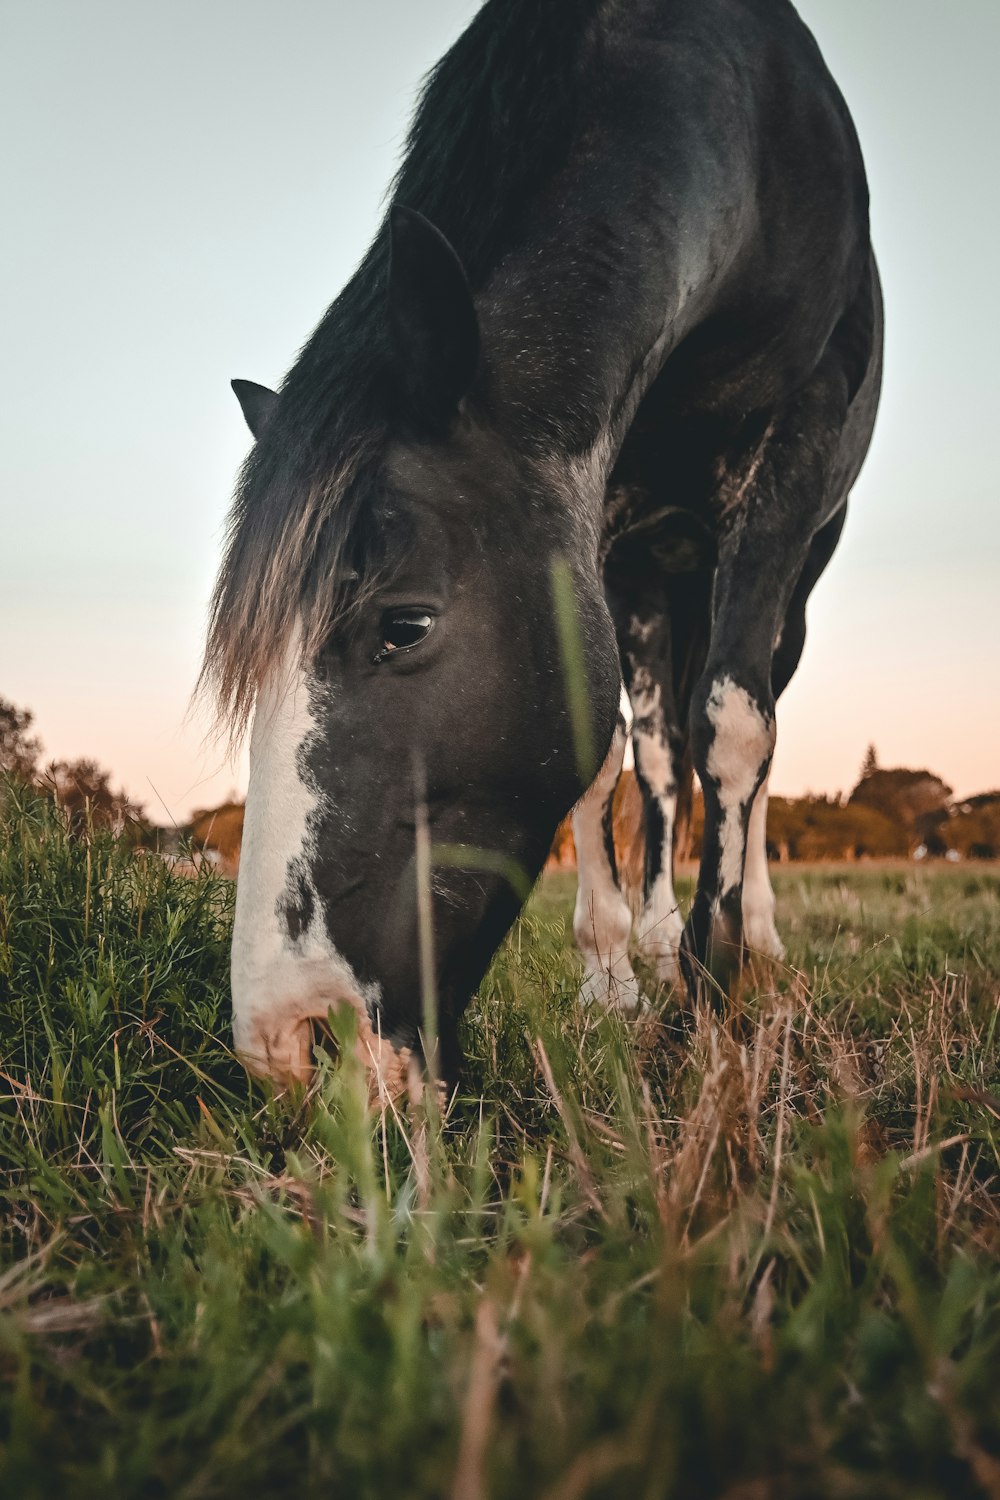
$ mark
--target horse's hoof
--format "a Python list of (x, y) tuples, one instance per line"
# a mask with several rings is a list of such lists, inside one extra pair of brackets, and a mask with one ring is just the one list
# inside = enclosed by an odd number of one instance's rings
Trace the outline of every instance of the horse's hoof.
[(642, 993), (635, 975), (630, 971), (625, 975), (615, 975), (609, 969), (586, 975), (579, 992), (580, 1003), (586, 1008), (594, 1006), (617, 1011), (627, 1017), (636, 1017), (648, 1011), (648, 1003)]
[(744, 927), (744, 939), (746, 948), (751, 957), (757, 956), (780, 962), (786, 959), (786, 950), (772, 922), (768, 924), (749, 922)]

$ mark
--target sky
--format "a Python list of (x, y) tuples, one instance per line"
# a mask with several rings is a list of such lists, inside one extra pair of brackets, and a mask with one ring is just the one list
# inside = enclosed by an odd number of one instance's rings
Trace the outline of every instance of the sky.
[[(47, 756), (98, 758), (157, 821), (178, 820), (245, 787), (245, 755), (229, 762), (205, 711), (189, 708), (234, 476), (250, 441), (228, 383), (236, 375), (275, 385), (372, 240), (420, 78), (477, 10), (469, 0), (176, 0), (168, 7), (123, 0), (0, 0), (0, 191), (5, 223), (0, 256), (0, 695), (33, 710)], [(870, 741), (883, 765), (930, 766), (962, 796), (1000, 785), (1000, 487), (997, 472), (1000, 198), (995, 187), (1000, 128), (994, 73), (1000, 50), (1000, 4), (987, 0), (799, 0), (857, 122), (870, 176), (873, 230), (887, 301), (886, 387), (874, 446), (852, 501), (844, 541), (812, 599), (804, 663), (779, 706), (774, 792), (849, 791)]]

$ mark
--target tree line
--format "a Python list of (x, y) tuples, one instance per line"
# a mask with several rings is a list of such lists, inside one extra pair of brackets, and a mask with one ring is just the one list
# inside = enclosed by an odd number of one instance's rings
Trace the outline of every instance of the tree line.
[[(880, 767), (874, 745), (868, 747), (856, 785), (847, 796), (809, 795), (798, 798), (770, 797), (768, 823), (768, 855), (774, 861), (850, 861), (869, 858), (948, 858), (993, 860), (1000, 858), (1000, 791), (987, 792), (955, 802), (951, 788), (931, 770)], [(617, 791), (614, 809), (615, 839), (621, 866), (629, 876), (641, 881), (641, 797), (632, 771), (625, 771)], [(699, 857), (704, 823), (702, 798), (696, 788), (688, 815), (680, 820), (675, 839), (676, 852), (681, 861)], [(570, 866), (574, 860), (571, 824), (567, 818), (557, 834), (552, 860)]]
[(81, 834), (88, 828), (106, 828), (139, 844), (147, 839), (153, 827), (144, 820), (143, 808), (130, 800), (124, 790), (112, 786), (112, 774), (91, 758), (42, 760), (42, 743), (33, 730), (34, 716), (31, 710), (22, 708), (0, 696), (0, 775), (20, 784), (31, 786), (51, 797), (64, 812), (72, 832)]
[[(771, 797), (768, 822), (768, 853), (773, 860), (851, 860), (869, 858), (949, 857), (993, 860), (1000, 858), (1000, 791), (990, 791), (956, 802), (949, 786), (932, 771), (881, 767), (874, 745), (868, 746), (856, 784), (848, 796), (808, 795), (797, 799)], [(42, 760), (42, 744), (33, 730), (34, 714), (0, 696), (0, 775), (37, 788), (61, 806), (73, 831), (80, 832), (89, 827), (110, 829), (138, 845), (177, 848), (178, 834), (187, 834), (194, 847), (218, 852), (227, 871), (238, 867), (244, 806), (238, 801), (195, 813), (187, 829), (158, 829), (145, 818), (143, 808), (113, 786), (111, 774), (92, 758)], [(616, 839), (626, 865), (641, 858), (641, 806), (633, 772), (624, 773), (615, 803)], [(689, 813), (677, 831), (676, 849), (681, 859), (698, 857), (703, 829), (703, 805), (696, 790)], [(568, 818), (559, 830), (552, 850), (555, 863), (573, 863), (572, 833)]]

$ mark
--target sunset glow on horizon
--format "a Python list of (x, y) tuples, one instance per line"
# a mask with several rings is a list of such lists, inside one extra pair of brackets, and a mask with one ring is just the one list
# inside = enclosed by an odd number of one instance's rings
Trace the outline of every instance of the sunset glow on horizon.
[[(271, 6), (230, 0), (169, 15), (111, 0), (83, 8), (58, 0), (4, 13), (0, 105), (8, 140), (19, 143), (2, 168), (10, 231), (0, 246), (6, 355), (2, 381), (4, 550), (0, 573), (0, 695), (34, 711), (45, 758), (93, 756), (162, 824), (246, 790), (246, 752), (229, 762), (204, 705), (190, 706), (233, 480), (250, 440), (228, 382), (237, 375), (276, 385), (376, 231), (418, 81), (478, 8), (472, 0)], [(1000, 46), (1000, 7), (964, 0), (964, 51), (955, 55), (955, 28), (933, 0), (798, 0), (856, 118), (871, 180), (873, 232), (888, 303), (885, 394), (873, 448), (854, 495), (841, 547), (812, 599), (803, 665), (779, 705), (774, 793), (849, 793), (870, 742), (883, 765), (930, 768), (962, 797), (1000, 787), (999, 594), (1000, 524), (995, 451), (1000, 293), (993, 263), (1000, 209), (983, 176), (998, 139), (993, 73)]]

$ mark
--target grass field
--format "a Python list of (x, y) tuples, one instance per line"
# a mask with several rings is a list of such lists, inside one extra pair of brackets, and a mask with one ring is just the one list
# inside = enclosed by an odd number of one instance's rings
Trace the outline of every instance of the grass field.
[(141, 1496), (547, 1497), (551, 1499), (1000, 1496), (1000, 876), (986, 868), (784, 868), (776, 877), (789, 966), (747, 980), (728, 1031), (702, 1016), (692, 1034), (579, 1013), (567, 926), (571, 881), (549, 878), (497, 960), (465, 1025), (468, 1077), (443, 1122), (433, 1106), (369, 1117), (357, 1069), (325, 1063), (313, 1098), (272, 1101), (230, 1056), (226, 970), (232, 888), (208, 876), (187, 882), (104, 841), (70, 843), (41, 802), (13, 799), (0, 833), (0, 1493), (16, 1497)]

